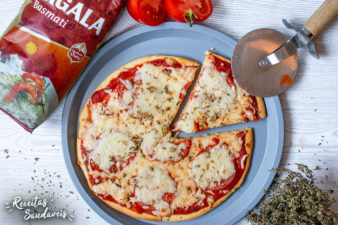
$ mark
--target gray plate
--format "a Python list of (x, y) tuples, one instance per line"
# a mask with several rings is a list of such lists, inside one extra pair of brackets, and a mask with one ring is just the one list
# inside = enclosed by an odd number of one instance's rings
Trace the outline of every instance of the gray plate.
[[(205, 51), (215, 47), (216, 52), (226, 57), (230, 58), (236, 42), (227, 36), (209, 28), (197, 25), (191, 28), (185, 24), (171, 22), (155, 27), (143, 27), (135, 29), (123, 34), (104, 45), (92, 60), (80, 78), (71, 90), (67, 98), (64, 109), (62, 121), (62, 137), (63, 149), (66, 165), (71, 178), (79, 193), (92, 209), (108, 222), (112, 224), (131, 224), (136, 225), (155, 224), (169, 224), (164, 222), (154, 222), (135, 219), (118, 212), (110, 208), (92, 193), (80, 168), (76, 162), (76, 140), (79, 114), (83, 105), (104, 78), (119, 67), (137, 58), (150, 55), (159, 54), (182, 56), (202, 63)], [(252, 209), (262, 197), (265, 191), (270, 185), (275, 174), (269, 171), (272, 168), (278, 167), (282, 153), (284, 133), (283, 118), (278, 97), (265, 98), (268, 118), (253, 122), (245, 123), (212, 129), (201, 134), (229, 131), (252, 127), (254, 131), (254, 138), (255, 142), (251, 167), (243, 185), (228, 199), (215, 209), (200, 217), (189, 221), (169, 223), (175, 225), (192, 224), (197, 225), (214, 224), (233, 224), (242, 218), (248, 210)]]

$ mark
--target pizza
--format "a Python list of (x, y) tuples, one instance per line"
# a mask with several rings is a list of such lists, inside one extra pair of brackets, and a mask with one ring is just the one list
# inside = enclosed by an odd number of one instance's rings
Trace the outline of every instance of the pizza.
[(174, 126), (174, 131), (183, 131), (187, 133), (196, 133), (203, 130), (242, 122), (247, 122), (251, 120), (257, 120), (266, 117), (266, 114), (264, 102), (262, 98), (250, 95), (241, 88), (234, 79), (231, 69), (231, 63), (228, 59), (210, 52), (206, 52), (204, 63), (188, 102), (178, 120)]
[[(95, 195), (111, 207), (132, 217), (156, 221), (180, 221), (195, 218), (204, 214), (216, 207), (232, 194), (242, 183), (249, 168), (253, 146), (253, 132), (251, 128), (237, 131), (187, 138), (178, 138), (171, 125), (176, 116), (199, 67), (198, 63), (187, 59), (171, 56), (150, 56), (137, 59), (121, 67), (108, 76), (97, 88), (84, 105), (79, 118), (79, 128), (77, 140), (77, 154), (78, 162), (88, 182), (89, 187)], [(205, 64), (202, 69), (202, 75), (205, 70)]]
[[(181, 103), (185, 96), (188, 88), (193, 80), (199, 64), (190, 60), (177, 57), (159, 56), (141, 58), (127, 64), (115, 71), (102, 82), (83, 107), (80, 117), (80, 135), (84, 141), (84, 145), (88, 147), (92, 145), (96, 138), (108, 131), (114, 130), (130, 136), (134, 139), (143, 138), (142, 144), (144, 148), (150, 148), (154, 143), (162, 138), (164, 132), (166, 134), (172, 121), (176, 115)], [(82, 135), (81, 130), (87, 130)]]

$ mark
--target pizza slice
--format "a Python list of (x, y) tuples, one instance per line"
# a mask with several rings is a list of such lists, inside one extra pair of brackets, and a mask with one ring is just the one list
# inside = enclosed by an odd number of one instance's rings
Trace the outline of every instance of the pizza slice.
[(246, 129), (244, 130), (222, 133), (199, 137), (192, 138), (192, 145), (188, 156), (178, 164), (174, 165), (168, 170), (177, 183), (177, 189), (174, 200), (171, 205), (172, 211), (172, 215), (167, 219), (170, 221), (179, 221), (192, 219), (201, 216), (216, 207), (228, 198), (242, 184), (250, 166), (253, 147), (253, 133), (252, 129)]
[(173, 131), (183, 131), (187, 133), (196, 133), (203, 130), (241, 122), (247, 122), (251, 120), (257, 120), (266, 117), (266, 113), (263, 98), (252, 96), (239, 87), (232, 74), (230, 61), (223, 57), (207, 51), (204, 63), (196, 83), (188, 101), (181, 114), (178, 120), (174, 125)]

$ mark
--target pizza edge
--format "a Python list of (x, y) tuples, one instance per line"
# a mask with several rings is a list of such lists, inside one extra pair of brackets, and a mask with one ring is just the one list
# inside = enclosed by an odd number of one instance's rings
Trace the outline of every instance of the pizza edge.
[(265, 104), (263, 98), (255, 96), (256, 98), (258, 111), (258, 115), (260, 119), (262, 119), (266, 117), (266, 109)]
[(186, 220), (190, 220), (196, 218), (205, 214), (212, 210), (222, 203), (234, 193), (236, 189), (238, 189), (242, 184), (250, 167), (253, 149), (254, 144), (253, 133), (253, 129), (251, 128), (241, 130), (223, 133), (219, 133), (220, 137), (228, 135), (231, 135), (240, 131), (247, 131), (246, 135), (245, 140), (246, 151), (248, 155), (248, 157), (246, 161), (245, 169), (241, 178), (233, 188), (230, 192), (225, 195), (212, 204), (196, 212), (188, 214), (181, 215), (171, 215), (168, 221), (173, 222), (177, 222)]

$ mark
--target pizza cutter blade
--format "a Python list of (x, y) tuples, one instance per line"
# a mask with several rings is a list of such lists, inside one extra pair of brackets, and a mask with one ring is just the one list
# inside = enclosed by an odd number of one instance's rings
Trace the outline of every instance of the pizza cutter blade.
[(234, 77), (241, 87), (249, 93), (256, 96), (265, 97), (274, 96), (281, 93), (289, 88), (293, 81), (296, 75), (298, 66), (298, 61), (297, 50), (304, 47), (308, 48), (310, 52), (315, 58), (319, 58), (315, 50), (312, 40), (329, 22), (335, 18), (338, 13), (338, 0), (326, 0), (321, 6), (310, 18), (305, 24), (303, 28), (299, 29), (291, 25), (286, 20), (282, 20), (288, 28), (298, 31), (296, 35), (289, 39), (280, 32), (270, 29), (265, 28), (252, 31), (247, 34), (239, 41), (234, 50), (232, 57), (232, 69)]

